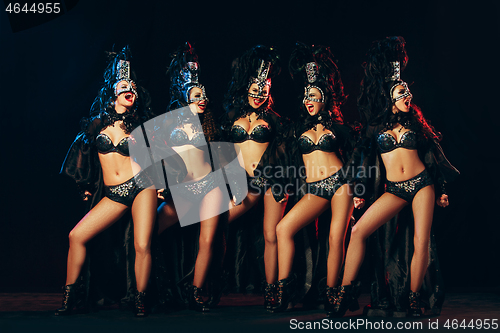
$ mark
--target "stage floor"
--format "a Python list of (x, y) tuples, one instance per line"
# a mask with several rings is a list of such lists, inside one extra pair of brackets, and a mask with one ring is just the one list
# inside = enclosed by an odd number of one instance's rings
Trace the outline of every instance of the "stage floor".
[[(363, 316), (361, 309), (353, 313), (348, 312), (346, 317), (341, 319), (326, 320), (323, 310), (301, 310), (300, 306), (289, 312), (277, 314), (268, 313), (262, 308), (262, 296), (250, 295), (230, 294), (222, 298), (219, 306), (206, 314), (185, 310), (167, 313), (154, 313), (145, 318), (135, 318), (129, 311), (121, 311), (115, 307), (110, 307), (88, 314), (78, 314), (66, 317), (55, 317), (52, 312), (60, 306), (61, 294), (43, 293), (2, 293), (0, 297), (0, 332), (87, 332), (91, 333), (106, 332), (194, 332), (286, 332), (310, 330), (347, 330), (361, 332), (379, 332), (383, 330), (402, 330), (412, 332), (442, 332), (447, 331), (470, 332), (483, 331), (489, 325), (488, 331), (500, 332), (500, 295), (496, 293), (462, 293), (448, 294), (440, 316), (424, 317), (419, 319), (370, 317)], [(359, 298), (361, 308), (369, 302), (369, 295), (365, 294)]]

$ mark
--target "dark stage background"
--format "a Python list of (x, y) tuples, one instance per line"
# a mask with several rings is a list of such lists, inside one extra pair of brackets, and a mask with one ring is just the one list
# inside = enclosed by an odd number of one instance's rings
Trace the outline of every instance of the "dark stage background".
[(286, 65), (295, 41), (330, 46), (336, 56), (349, 99), (342, 110), (347, 120), (357, 120), (356, 99), (362, 74), (361, 63), (371, 41), (391, 35), (401, 35), (406, 39), (410, 62), (402, 78), (414, 83), (411, 87), (415, 103), (421, 107), (425, 115), (444, 136), (442, 145), (449, 159), (462, 173), (457, 181), (449, 186), (451, 206), (446, 209), (436, 208), (435, 224), (442, 269), (448, 291), (465, 291), (500, 290), (498, 275), (492, 274), (498, 264), (499, 228), (496, 173), (498, 118), (498, 77), (499, 1), (452, 2), (438, 1), (347, 1), (271, 2), (228, 2), (222, 6), (213, 1), (198, 3), (163, 1), (144, 1), (139, 5), (132, 1), (74, 1), (62, 1), (65, 13), (45, 23), (43, 17), (0, 13), (0, 32), (1, 160), (0, 292), (58, 292), (64, 282), (69, 231), (84, 214), (84, 206), (72, 181), (57, 174), (67, 151), (78, 131), (80, 118), (87, 115), (100, 86), (105, 65), (105, 50), (130, 44), (134, 58), (133, 65), (140, 82), (149, 90), (156, 114), (164, 113), (168, 100), (168, 83), (165, 75), (169, 53), (186, 41), (192, 42), (198, 51), (202, 70), (200, 80), (206, 86), (212, 109), (218, 112), (230, 77), (231, 60), (255, 44), (274, 45), (281, 54), (284, 68), (272, 87), (276, 112), (292, 117), (296, 102)]

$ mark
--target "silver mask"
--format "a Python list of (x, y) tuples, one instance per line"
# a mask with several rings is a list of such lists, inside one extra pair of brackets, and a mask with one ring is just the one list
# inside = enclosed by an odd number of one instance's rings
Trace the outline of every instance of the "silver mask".
[[(135, 83), (130, 77), (130, 61), (120, 60), (119, 61), (116, 68), (116, 76), (115, 78), (116, 82), (113, 86), (115, 95), (117, 97), (123, 93), (129, 92), (133, 93), (136, 97), (137, 100), (138, 94), (135, 87)], [(123, 81), (127, 82), (127, 87), (118, 87), (118, 84)]]
[(269, 72), (271, 64), (269, 61), (266, 65), (265, 60), (261, 60), (261, 61), (257, 76), (256, 78), (252, 77), (248, 85), (247, 90), (249, 90), (252, 84), (256, 83), (258, 87), (259, 91), (258, 94), (250, 93), (249, 91), (248, 96), (254, 98), (266, 99), (270, 96), (264, 96), (263, 93), (264, 88), (267, 86), (271, 87), (271, 79), (268, 79)]

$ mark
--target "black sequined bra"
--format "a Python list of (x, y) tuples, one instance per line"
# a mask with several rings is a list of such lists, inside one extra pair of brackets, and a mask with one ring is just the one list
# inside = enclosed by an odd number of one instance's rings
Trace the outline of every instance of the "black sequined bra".
[(252, 140), (259, 143), (263, 143), (270, 142), (271, 130), (267, 125), (259, 125), (254, 128), (250, 134), (246, 132), (246, 131), (242, 126), (238, 125), (233, 125), (231, 129), (231, 138), (234, 143), (241, 143), (248, 140)]
[(382, 154), (390, 152), (398, 148), (412, 149), (417, 149), (417, 134), (412, 131), (407, 131), (401, 135), (400, 142), (398, 143), (395, 137), (388, 133), (382, 133), (378, 135), (377, 141), (379, 149)]
[(96, 138), (96, 146), (99, 153), (103, 154), (107, 154), (113, 152), (119, 153), (124, 156), (129, 156), (129, 137), (128, 136), (121, 139), (117, 145), (115, 146), (109, 136), (101, 132)]
[(205, 138), (204, 133), (200, 131), (195, 133), (193, 137), (189, 140), (188, 134), (183, 130), (179, 128), (176, 128), (171, 132), (170, 137), (170, 142), (172, 146), (179, 146), (186, 145), (201, 146), (205, 144), (206, 142)]
[(328, 133), (324, 135), (323, 134), (316, 145), (307, 135), (302, 135), (298, 140), (299, 148), (302, 154), (309, 154), (314, 151), (319, 150), (325, 152), (334, 152), (338, 150), (338, 146), (336, 138), (333, 133)]

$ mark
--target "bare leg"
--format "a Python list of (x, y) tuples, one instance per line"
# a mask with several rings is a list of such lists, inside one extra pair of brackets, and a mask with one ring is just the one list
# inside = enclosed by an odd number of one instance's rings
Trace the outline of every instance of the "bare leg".
[(98, 234), (108, 228), (122, 216), (129, 207), (113, 201), (105, 196), (96, 206), (89, 211), (71, 231), (69, 235), (69, 241), (70, 245), (68, 254), (67, 265), (67, 274), (66, 285), (74, 284), (79, 276), (86, 257), (86, 243)]
[(242, 215), (255, 205), (259, 200), (261, 198), (261, 194), (249, 192), (245, 198), (240, 205), (236, 206), (234, 204), (231, 200), (229, 204), (228, 219), (228, 223), (232, 222)]
[[(203, 198), (200, 209), (200, 221), (199, 251), (196, 259), (193, 284), (196, 287), (201, 288), (206, 279), (212, 258), (213, 250), (213, 243), (217, 229), (219, 216), (216, 214), (220, 212), (222, 201), (222, 193), (220, 188), (216, 188), (211, 191)], [(206, 216), (213, 216), (207, 219)]]
[(329, 207), (329, 201), (323, 198), (309, 194), (306, 194), (285, 216), (278, 224), (276, 230), (278, 242), (278, 254), (279, 280), (285, 279), (289, 277), (292, 267), (295, 251), (294, 236), (297, 232), (310, 223)]
[(411, 263), (411, 291), (416, 292), (420, 290), (427, 269), (429, 257), (429, 246), (431, 227), (433, 218), (435, 194), (434, 191), (434, 186), (427, 186), (419, 191), (416, 195), (413, 201), (412, 206), (414, 218), (414, 251)]
[(344, 257), (345, 240), (346, 230), (352, 214), (353, 208), (352, 192), (349, 185), (346, 184), (339, 188), (332, 199), (331, 204), (332, 217), (330, 226), (329, 243), (329, 249), (327, 265), (327, 285), (330, 287), (336, 287), (337, 285), (341, 267)]
[(159, 207), (157, 212), (158, 216), (158, 234), (160, 234), (167, 229), (179, 221), (176, 209), (172, 200), (162, 203)]
[(156, 191), (150, 188), (148, 188), (139, 193), (134, 200), (132, 207), (132, 215), (134, 226), (134, 244), (136, 256), (135, 261), (135, 272), (137, 288), (137, 291), (142, 292), (146, 291), (147, 286), (151, 270), (152, 261), (151, 256), (151, 240), (156, 214), (156, 206), (157, 204)]
[(365, 256), (366, 244), (366, 239), (381, 226), (398, 213), (407, 203), (406, 201), (389, 193), (384, 193), (381, 197), (374, 202), (363, 215), (353, 228), (351, 234), (351, 238), (349, 244), (345, 261), (346, 261), (342, 285), (350, 285), (356, 278)]
[(286, 203), (280, 203), (276, 202), (272, 194), (271, 188), (269, 188), (264, 196), (264, 209), (263, 230), (265, 243), (264, 258), (266, 281), (267, 283), (272, 284), (277, 281), (278, 273), (278, 254), (276, 230), (277, 225), (283, 217), (284, 211), (286, 207)]

